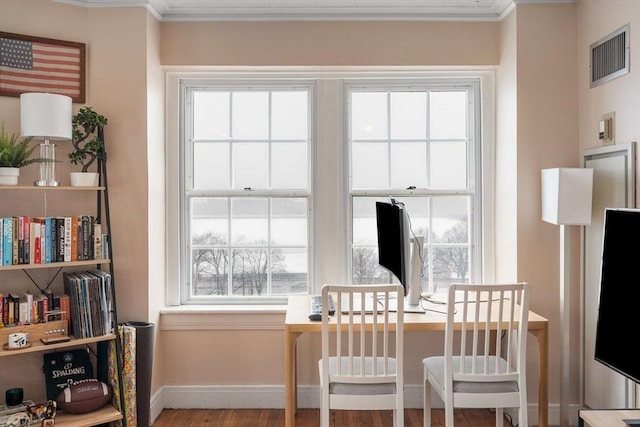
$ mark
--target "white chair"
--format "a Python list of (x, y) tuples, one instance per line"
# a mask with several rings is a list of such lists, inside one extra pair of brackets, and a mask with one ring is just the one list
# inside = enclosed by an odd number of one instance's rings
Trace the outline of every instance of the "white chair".
[(529, 300), (527, 283), (489, 285), (477, 284), (454, 284), (450, 286), (448, 296), (444, 356), (424, 357), (424, 427), (431, 427), (431, 389), (435, 390), (445, 403), (445, 427), (454, 427), (454, 408), (496, 408), (496, 427), (502, 427), (504, 418), (503, 408), (518, 408), (519, 420), (517, 426), (528, 426), (526, 382), (526, 343)]
[[(354, 285), (350, 286), (324, 285), (322, 289), (322, 359), (318, 362), (321, 388), (321, 427), (330, 427), (330, 410), (378, 410), (389, 409), (393, 410), (394, 427), (404, 427), (403, 374), (403, 341), (404, 291), (401, 285)], [(366, 300), (372, 298), (373, 312), (362, 315), (357, 307), (367, 307)], [(331, 319), (328, 313), (328, 295), (333, 294), (335, 314)], [(395, 313), (389, 311), (393, 306)]]

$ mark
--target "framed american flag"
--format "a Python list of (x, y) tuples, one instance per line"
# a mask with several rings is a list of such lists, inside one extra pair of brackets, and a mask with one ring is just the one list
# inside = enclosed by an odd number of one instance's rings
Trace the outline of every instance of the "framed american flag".
[(72, 98), (72, 102), (85, 103), (86, 44), (81, 43), (29, 36), (4, 32), (0, 32), (0, 96), (17, 96), (26, 92), (45, 92), (66, 95)]

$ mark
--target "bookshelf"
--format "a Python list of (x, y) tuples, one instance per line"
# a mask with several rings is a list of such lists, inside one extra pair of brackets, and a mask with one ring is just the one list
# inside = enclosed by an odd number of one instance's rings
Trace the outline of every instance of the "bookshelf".
[[(77, 261), (0, 265), (0, 282), (3, 275), (22, 270), (25, 274), (25, 283), (35, 289), (34, 295), (48, 288), (53, 280), (41, 285), (30, 275), (31, 270), (54, 269), (53, 278), (55, 279), (61, 271), (79, 271), (83, 268), (103, 270), (111, 275), (111, 323), (108, 334), (77, 339), (70, 335), (69, 341), (43, 344), (40, 339), (50, 332), (65, 328), (68, 335), (69, 327), (67, 320), (54, 320), (46, 322), (0, 328), (0, 339), (4, 345), (7, 341), (7, 336), (13, 332), (29, 332), (30, 347), (17, 349), (6, 349), (0, 346), (0, 365), (7, 363), (11, 365), (13, 359), (35, 353), (43, 353), (75, 347), (107, 345), (114, 340), (117, 354), (122, 354), (118, 331), (115, 278), (112, 259), (112, 246), (110, 241), (105, 256), (101, 259), (90, 259)], [(22, 199), (37, 195), (26, 204), (18, 204), (21, 212), (9, 212), (13, 205), (5, 203), (0, 216), (35, 215), (28, 211), (32, 208), (36, 212), (42, 212), (40, 194), (45, 201), (52, 199), (62, 199), (62, 204), (66, 207), (66, 202), (80, 194), (96, 194), (95, 204), (91, 209), (95, 214), (94, 218), (111, 237), (111, 231), (106, 166), (106, 161), (98, 161), (98, 170), (100, 177), (100, 185), (96, 187), (81, 187), (61, 186), (57, 187), (17, 186), (0, 186), (0, 197), (7, 201), (12, 194)], [(122, 413), (113, 406), (109, 404), (99, 410), (84, 414), (69, 414), (59, 410), (55, 418), (55, 427), (91, 427), (122, 419), (122, 426), (127, 427)], [(119, 385), (120, 407), (124, 409), (123, 400), (123, 385), (120, 362), (120, 357), (116, 357), (117, 362), (116, 371), (117, 380)], [(12, 292), (3, 285), (2, 292)], [(80, 204), (87, 203), (87, 199), (83, 198)], [(95, 351), (98, 355), (103, 352)]]

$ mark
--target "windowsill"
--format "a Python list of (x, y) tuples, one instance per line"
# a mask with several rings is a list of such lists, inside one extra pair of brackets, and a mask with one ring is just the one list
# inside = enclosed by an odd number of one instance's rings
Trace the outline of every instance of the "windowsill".
[(168, 306), (160, 310), (160, 331), (255, 331), (260, 330), (283, 331), (286, 311), (286, 305), (194, 305)]
[(223, 314), (227, 313), (240, 314), (284, 314), (286, 311), (286, 304), (268, 305), (228, 304), (230, 305), (192, 305), (166, 306), (160, 310), (160, 315), (175, 314)]

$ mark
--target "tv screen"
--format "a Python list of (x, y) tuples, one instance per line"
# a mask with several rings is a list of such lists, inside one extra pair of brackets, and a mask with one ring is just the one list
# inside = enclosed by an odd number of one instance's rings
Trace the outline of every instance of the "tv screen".
[(409, 227), (405, 209), (400, 204), (394, 203), (376, 202), (376, 213), (378, 244), (378, 263), (393, 273), (405, 288), (405, 296), (409, 285), (410, 274), (409, 270), (410, 266), (410, 244)]
[(640, 311), (638, 307), (640, 299), (640, 270), (638, 264), (640, 260), (638, 245), (640, 241), (640, 209), (617, 209), (605, 208), (599, 307), (595, 343), (595, 359), (635, 382), (640, 384), (640, 357), (636, 346), (640, 341)]

